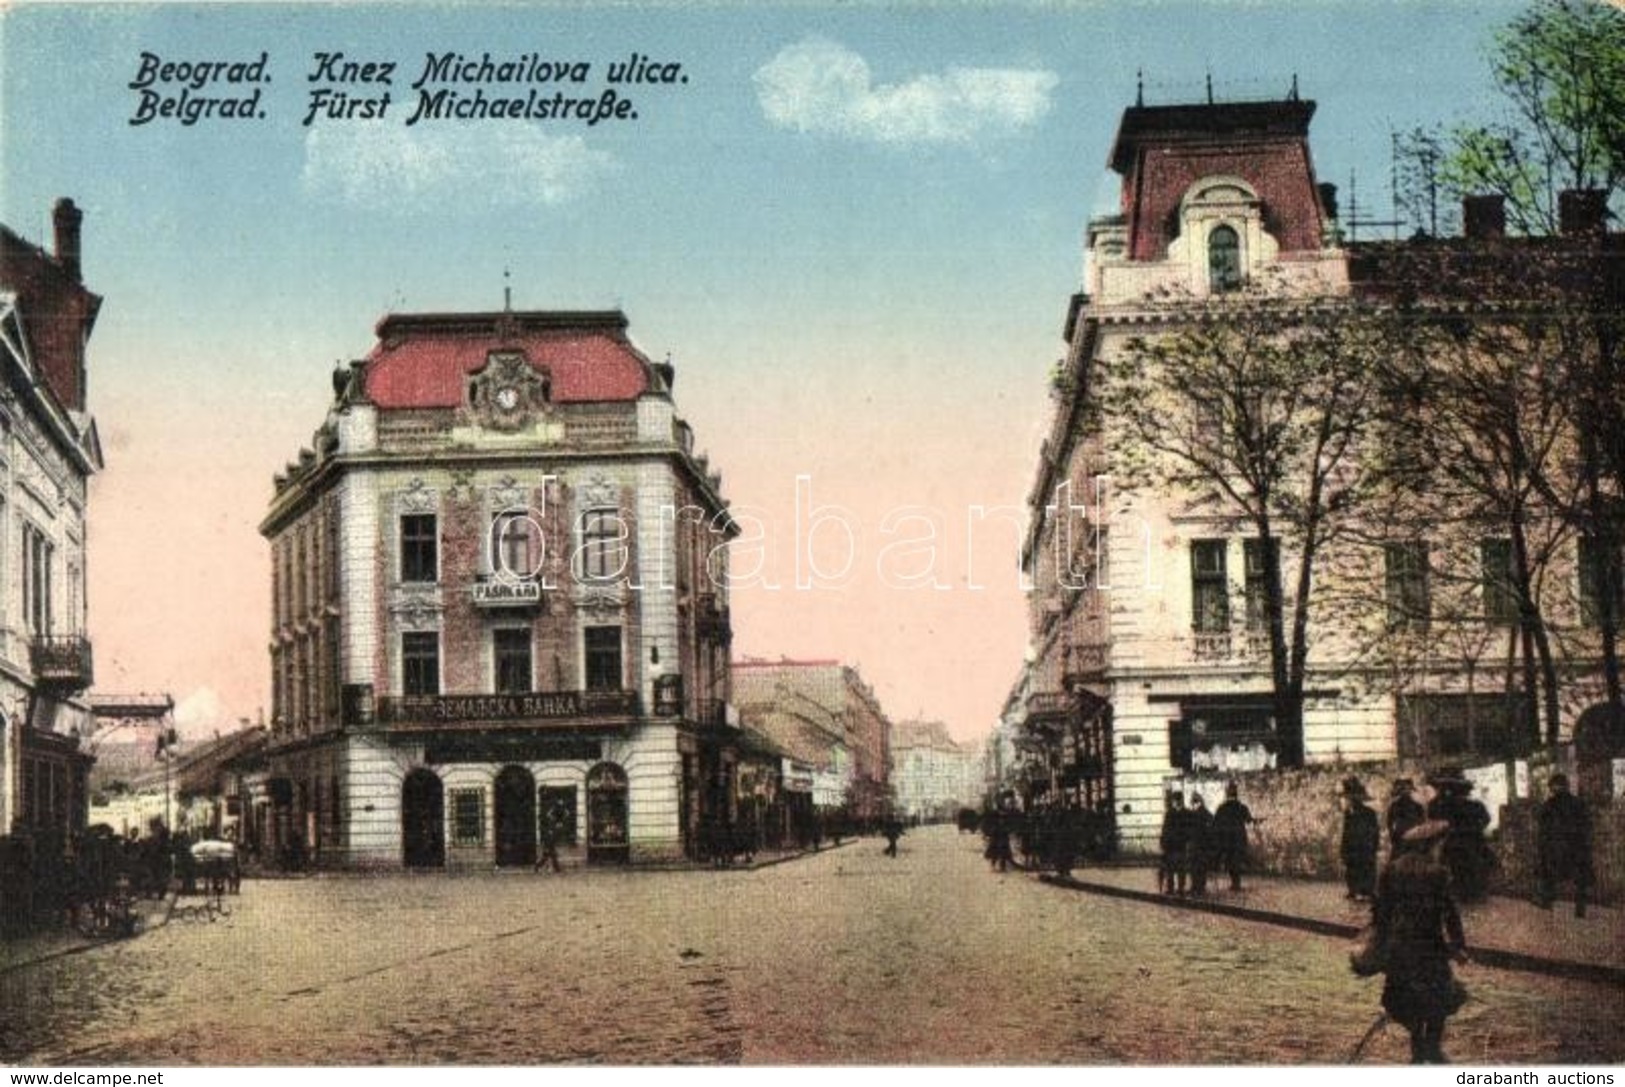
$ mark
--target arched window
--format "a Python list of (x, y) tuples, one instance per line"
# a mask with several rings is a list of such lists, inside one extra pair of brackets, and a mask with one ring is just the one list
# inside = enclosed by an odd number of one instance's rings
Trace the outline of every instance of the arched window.
[(1218, 225), (1211, 230), (1208, 237), (1208, 257), (1211, 289), (1216, 292), (1232, 291), (1239, 288), (1242, 282), (1239, 237), (1235, 229), (1227, 225)]

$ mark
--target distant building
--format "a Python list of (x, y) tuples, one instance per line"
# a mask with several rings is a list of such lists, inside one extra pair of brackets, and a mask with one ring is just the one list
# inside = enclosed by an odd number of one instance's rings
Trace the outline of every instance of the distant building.
[(694, 855), (703, 823), (733, 812), (741, 731), (729, 705), (727, 543), (737, 533), (719, 486), (672, 401), (672, 365), (652, 361), (631, 342), (621, 312), (505, 312), (391, 315), (380, 321), (372, 354), (334, 374), (334, 402), (310, 447), (276, 479), (276, 493), (261, 529), (271, 547), (273, 717), (263, 776), (249, 828), (264, 856), (297, 864), (429, 867), (532, 864), (543, 817), (563, 812), (566, 839), (595, 863)]
[(959, 809), (980, 807), (984, 790), (983, 753), (978, 745), (962, 744), (951, 737), (942, 721), (915, 721), (896, 722), (891, 733), (892, 779), (897, 809), (905, 817), (921, 821), (945, 821), (953, 818)]
[(827, 706), (793, 687), (779, 686), (766, 693), (759, 689), (751, 689), (748, 702), (735, 690), (741, 722), (768, 738), (784, 754), (783, 780), (797, 810), (830, 812), (843, 807), (852, 781), (853, 761), (842, 718)]
[(81, 258), (81, 210), (64, 198), (54, 206), (54, 252), (48, 252), (0, 225), (0, 354), (5, 360), (5, 391), (0, 400), (0, 705), (0, 829), (63, 836), (83, 828), (87, 815), (90, 757), (80, 750), (78, 737), (91, 731), (85, 693), (93, 681), (92, 651), (86, 623), (86, 536), (88, 479), (103, 466), (96, 426), (87, 409), (87, 345), (103, 300), (83, 285)]
[(832, 660), (801, 661), (782, 659), (775, 661), (749, 658), (733, 661), (733, 682), (736, 700), (742, 704), (773, 706), (791, 713), (802, 713), (801, 704), (809, 701), (829, 716), (846, 754), (850, 759), (843, 796), (851, 818), (862, 824), (880, 819), (892, 802), (890, 736), (892, 727), (874, 694), (855, 668)]

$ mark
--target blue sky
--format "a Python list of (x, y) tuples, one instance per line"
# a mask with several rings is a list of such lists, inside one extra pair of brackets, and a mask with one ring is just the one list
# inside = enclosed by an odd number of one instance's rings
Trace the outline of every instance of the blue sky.
[[(1148, 103), (1199, 99), (1209, 72), (1219, 97), (1284, 96), (1296, 73), (1302, 95), (1319, 103), (1311, 138), (1319, 177), (1344, 189), (1356, 169), (1363, 212), (1386, 214), (1389, 130), (1492, 115), (1485, 47), (1517, 4), (1405, 2), (798, 5), (13, 5), (0, 12), (0, 220), (45, 243), (53, 201), (68, 194), (85, 210), (85, 277), (107, 300), (91, 351), (91, 398), (109, 454), (94, 494), (91, 617), (104, 689), (170, 689), (198, 723), (253, 714), (264, 701), (267, 575), (257, 524), (274, 474), (322, 421), (332, 363), (364, 354), (385, 311), (497, 308), (508, 271), (516, 308), (623, 307), (643, 349), (678, 365), (677, 401), (723, 473), (728, 496), (789, 524), (798, 474), (812, 476), (817, 501), (846, 504), (871, 529), (902, 505), (937, 511), (950, 537), (941, 591), (895, 591), (862, 583), (824, 595), (742, 590), (735, 600), (739, 652), (844, 658), (859, 663), (893, 716), (943, 717), (963, 737), (990, 725), (1023, 655), (1023, 603), (1002, 538), (986, 534), (972, 572), (967, 509), (1023, 503), (1046, 418), (1044, 375), (1058, 354), (1067, 297), (1079, 287), (1084, 222), (1116, 199), (1106, 153), (1143, 68)], [(636, 122), (403, 125), (426, 52), (590, 61), (595, 92), (607, 65), (633, 53), (682, 64), (687, 84), (635, 88)], [(141, 51), (173, 61), (270, 59), (265, 121), (129, 124)], [(386, 120), (302, 126), (314, 53), (398, 63)], [(187, 585), (182, 602), (152, 586)]]

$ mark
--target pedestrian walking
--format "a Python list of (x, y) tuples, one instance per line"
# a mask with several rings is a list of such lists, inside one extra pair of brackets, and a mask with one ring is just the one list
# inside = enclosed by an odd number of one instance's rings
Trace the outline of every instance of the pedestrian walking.
[(1346, 898), (1357, 901), (1369, 901), (1375, 892), (1380, 841), (1379, 824), (1376, 812), (1366, 805), (1368, 794), (1358, 778), (1349, 777), (1342, 783), (1340, 798), (1343, 814), (1340, 854), (1344, 868), (1347, 891)]
[(1173, 895), (1186, 895), (1188, 868), (1188, 857), (1186, 847), (1189, 835), (1182, 794), (1176, 790), (1168, 793), (1165, 802), (1165, 814), (1159, 837), (1161, 864), (1159, 868), (1159, 893)]
[(905, 833), (904, 827), (901, 821), (893, 815), (885, 819), (882, 826), (882, 833), (888, 843), (883, 852), (888, 856), (895, 858), (898, 854), (897, 846), (899, 838)]
[(987, 845), (985, 855), (993, 869), (1002, 873), (1007, 871), (1013, 862), (1010, 837), (1010, 813), (1005, 810), (996, 809), (988, 812), (983, 820), (984, 832), (987, 838)]
[(568, 816), (561, 802), (555, 802), (544, 815), (541, 824), (541, 851), (534, 865), (534, 870), (539, 871), (549, 865), (554, 873), (562, 872), (558, 849), (563, 836)]
[(1549, 796), (1538, 813), (1538, 852), (1539, 868), (1537, 901), (1542, 908), (1551, 909), (1558, 884), (1573, 881), (1575, 901), (1575, 917), (1584, 919), (1593, 880), (1592, 829), (1590, 814), (1584, 801), (1570, 792), (1567, 776), (1557, 772), (1548, 782)]
[(1187, 827), (1185, 844), (1190, 882), (1190, 893), (1195, 896), (1205, 896), (1211, 843), (1213, 818), (1206, 808), (1204, 798), (1200, 792), (1191, 792), (1186, 812)]
[(1451, 960), (1466, 961), (1464, 932), (1458, 910), (1450, 894), (1450, 876), (1440, 857), (1449, 826), (1446, 821), (1429, 819), (1408, 829), (1395, 845), (1396, 851), (1380, 877), (1373, 913), (1376, 936), (1384, 949), (1385, 983), (1381, 1000), (1385, 1012), (1409, 1031), (1413, 1064), (1446, 1063), (1442, 1045), (1446, 1020), (1465, 1003), (1466, 991), (1453, 976)]
[(1398, 778), (1391, 785), (1390, 800), (1385, 813), (1386, 828), (1388, 835), (1390, 857), (1396, 850), (1396, 845), (1401, 839), (1405, 831), (1427, 819), (1426, 809), (1414, 796), (1415, 786), (1411, 778)]
[(1437, 793), (1427, 809), (1428, 819), (1444, 819), (1451, 826), (1442, 847), (1442, 859), (1452, 877), (1454, 894), (1462, 901), (1480, 901), (1486, 896), (1489, 875), (1494, 859), (1484, 836), (1490, 822), (1488, 809), (1470, 796), (1473, 787), (1458, 768), (1446, 768), (1427, 780)]
[(1241, 890), (1241, 872), (1246, 867), (1248, 826), (1257, 822), (1247, 805), (1239, 801), (1239, 786), (1233, 781), (1226, 785), (1226, 798), (1214, 812), (1210, 840), (1212, 844), (1213, 869), (1225, 871), (1229, 876), (1231, 890)]

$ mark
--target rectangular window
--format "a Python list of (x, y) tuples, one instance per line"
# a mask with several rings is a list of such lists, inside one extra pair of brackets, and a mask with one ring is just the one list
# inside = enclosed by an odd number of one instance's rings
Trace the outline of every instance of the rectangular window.
[(1246, 629), (1251, 633), (1262, 633), (1268, 629), (1267, 598), (1269, 580), (1269, 567), (1267, 558), (1272, 554), (1278, 558), (1279, 548), (1277, 540), (1266, 541), (1255, 538), (1243, 541), (1245, 580)]
[(1192, 599), (1193, 603), (1193, 629), (1199, 634), (1214, 634), (1228, 632), (1230, 624), (1226, 562), (1227, 540), (1191, 540)]
[(1517, 622), (1519, 610), (1515, 584), (1514, 555), (1511, 539), (1502, 537), (1493, 537), (1480, 540), (1480, 557), (1483, 612), (1486, 622), (1494, 624), (1510, 624)]
[(479, 846), (485, 841), (484, 792), (480, 788), (464, 789), (455, 789), (450, 791), (452, 842), (458, 846)]
[(1428, 549), (1425, 541), (1405, 541), (1384, 544), (1385, 584), (1388, 624), (1390, 628), (1409, 626), (1427, 627), (1430, 615), (1430, 596), (1428, 572)]
[(1625, 607), (1625, 579), (1622, 575), (1621, 555), (1617, 552), (1610, 556), (1607, 550), (1597, 538), (1582, 536), (1578, 542), (1578, 584), (1581, 621), (1588, 626), (1600, 626), (1603, 619), (1603, 601), (1610, 599), (1614, 600), (1613, 618), (1617, 627)]
[(403, 582), (434, 582), (438, 580), (438, 546), (437, 519), (434, 514), (411, 514), (400, 517), (400, 577)]
[(1528, 701), (1522, 694), (1489, 693), (1471, 695), (1461, 694), (1399, 695), (1396, 703), (1399, 754), (1404, 758), (1505, 759), (1526, 755), (1535, 743), (1528, 730)]
[(623, 689), (621, 630), (619, 626), (606, 627), (592, 627), (585, 630), (586, 688), (591, 691), (617, 691)]
[(402, 693), (407, 696), (433, 696), (439, 694), (439, 632), (425, 632), (407, 632), (402, 634)]
[(530, 693), (533, 689), (532, 670), (531, 630), (526, 629), (499, 629), (492, 632), (496, 692), (503, 694), (517, 694)]
[(54, 546), (44, 533), (33, 526), (25, 524), (22, 531), (23, 549), (23, 599), (24, 613), (34, 636), (45, 636), (52, 633), (52, 571)]
[(500, 513), (493, 519), (490, 549), (491, 573), (521, 579), (533, 578), (539, 573), (541, 554), (541, 542), (539, 526), (531, 514), (520, 511)]
[(588, 581), (610, 581), (621, 577), (626, 573), (627, 557), (624, 543), (625, 525), (617, 509), (595, 509), (583, 512), (581, 520), (581, 543), (579, 569), (582, 579)]

